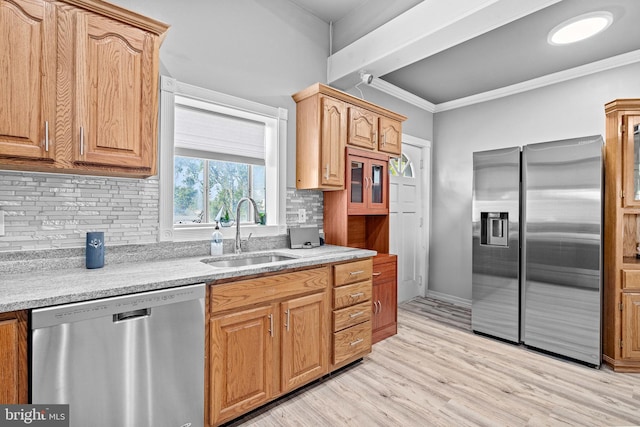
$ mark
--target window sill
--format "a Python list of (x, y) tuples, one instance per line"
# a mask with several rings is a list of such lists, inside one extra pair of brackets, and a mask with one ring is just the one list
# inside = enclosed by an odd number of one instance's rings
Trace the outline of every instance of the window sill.
[[(198, 226), (182, 226), (173, 228), (173, 235), (171, 240), (177, 241), (209, 240), (214, 230), (214, 225), (207, 224)], [(286, 226), (268, 225), (240, 224), (241, 238), (246, 238), (251, 232), (253, 237), (261, 237), (274, 236), (286, 234)], [(229, 227), (219, 227), (224, 239), (235, 239), (236, 229), (236, 225)]]

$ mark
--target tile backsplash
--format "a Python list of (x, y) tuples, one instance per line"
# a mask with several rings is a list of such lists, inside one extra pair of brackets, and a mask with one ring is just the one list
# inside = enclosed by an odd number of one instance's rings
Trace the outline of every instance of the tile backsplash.
[[(84, 247), (86, 231), (104, 231), (108, 245), (123, 245), (153, 243), (157, 242), (159, 226), (159, 182), (157, 178), (137, 179), (6, 171), (0, 171), (0, 209), (5, 213), (5, 235), (0, 237), (0, 252), (60, 248)], [(322, 191), (288, 189), (287, 188), (287, 226), (298, 226), (298, 208), (305, 208), (307, 217), (306, 225), (316, 224), (322, 229), (323, 211)]]

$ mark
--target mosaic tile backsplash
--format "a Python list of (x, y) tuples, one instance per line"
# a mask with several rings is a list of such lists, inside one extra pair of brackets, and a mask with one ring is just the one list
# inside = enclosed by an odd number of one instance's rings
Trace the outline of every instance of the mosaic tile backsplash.
[[(0, 210), (4, 211), (5, 235), (0, 237), (0, 252), (84, 247), (86, 231), (104, 231), (107, 246), (153, 243), (157, 242), (159, 226), (159, 183), (157, 178), (137, 179), (6, 171), (0, 171)], [(287, 189), (286, 217), (288, 226), (298, 226), (298, 209), (305, 208), (307, 219), (304, 225), (317, 225), (322, 229), (323, 211), (322, 191)]]

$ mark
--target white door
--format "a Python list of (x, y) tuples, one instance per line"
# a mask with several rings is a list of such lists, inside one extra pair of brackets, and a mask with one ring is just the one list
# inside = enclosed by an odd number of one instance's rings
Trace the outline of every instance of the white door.
[(398, 255), (398, 301), (402, 302), (418, 296), (425, 296), (427, 286), (426, 281), (428, 270), (428, 255), (430, 180), (430, 142), (403, 135), (402, 155), (399, 159), (390, 161), (390, 252)]

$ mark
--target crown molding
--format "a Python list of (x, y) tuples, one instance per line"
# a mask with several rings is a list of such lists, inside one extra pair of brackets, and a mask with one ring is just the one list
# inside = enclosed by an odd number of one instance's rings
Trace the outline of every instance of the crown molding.
[(424, 99), (379, 78), (374, 77), (373, 81), (368, 86), (395, 97), (396, 98), (418, 107), (429, 112), (434, 113), (436, 110), (436, 105)]
[(640, 49), (627, 53), (615, 56), (609, 58), (551, 74), (494, 90), (434, 105), (436, 113), (464, 107), (505, 97), (552, 85), (612, 69), (632, 64), (640, 61)]
[(437, 113), (464, 107), (501, 98), (548, 86), (635, 63), (640, 62), (640, 49), (630, 52), (562, 71), (501, 88), (462, 98), (438, 104), (434, 104), (424, 99), (379, 78), (374, 78), (369, 86), (422, 109), (432, 113)]

